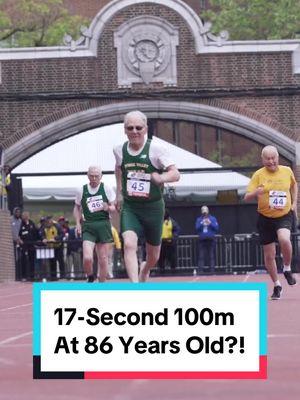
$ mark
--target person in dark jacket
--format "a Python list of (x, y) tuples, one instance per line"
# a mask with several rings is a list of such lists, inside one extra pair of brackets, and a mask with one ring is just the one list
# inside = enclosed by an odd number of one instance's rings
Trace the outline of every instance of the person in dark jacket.
[(198, 273), (203, 272), (205, 264), (205, 260), (208, 259), (211, 274), (215, 272), (215, 236), (219, 230), (219, 225), (217, 220), (214, 216), (210, 215), (209, 210), (207, 206), (203, 206), (201, 209), (201, 216), (197, 218), (195, 226), (197, 232), (199, 236), (199, 245), (198, 268)]
[(38, 239), (38, 231), (34, 223), (30, 218), (30, 215), (28, 211), (22, 211), (22, 221), (20, 226), (19, 235), (19, 242), (21, 249), (21, 276), (22, 280), (34, 280), (35, 270), (35, 243)]

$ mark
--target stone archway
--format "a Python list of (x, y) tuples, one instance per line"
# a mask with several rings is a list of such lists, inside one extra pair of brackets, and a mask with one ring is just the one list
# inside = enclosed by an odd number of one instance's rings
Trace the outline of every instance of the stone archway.
[(76, 113), (50, 123), (37, 130), (33, 131), (5, 150), (5, 162), (14, 167), (41, 150), (59, 141), (90, 129), (123, 121), (124, 114), (134, 109), (138, 109), (146, 113), (149, 118), (160, 119), (182, 120), (201, 123), (215, 126), (219, 126), (235, 133), (253, 140), (261, 144), (273, 144), (278, 147), (279, 152), (285, 157), (293, 163), (296, 161), (296, 142), (279, 131), (259, 121), (244, 115), (238, 114), (232, 111), (204, 104), (197, 104), (189, 102), (173, 101), (161, 101), (131, 101), (124, 103), (115, 103), (94, 108)]

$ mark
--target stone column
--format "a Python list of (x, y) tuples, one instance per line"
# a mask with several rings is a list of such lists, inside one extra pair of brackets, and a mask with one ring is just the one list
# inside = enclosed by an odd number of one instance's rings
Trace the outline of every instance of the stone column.
[(0, 271), (0, 281), (10, 281), (15, 280), (15, 262), (14, 257), (13, 242), (11, 228), (11, 217), (9, 212), (5, 210), (0, 210)]
[(296, 159), (294, 167), (294, 172), (296, 180), (298, 183), (298, 187), (299, 191), (298, 196), (298, 201), (297, 205), (298, 217), (300, 216), (300, 142), (296, 142), (295, 146), (296, 154)]

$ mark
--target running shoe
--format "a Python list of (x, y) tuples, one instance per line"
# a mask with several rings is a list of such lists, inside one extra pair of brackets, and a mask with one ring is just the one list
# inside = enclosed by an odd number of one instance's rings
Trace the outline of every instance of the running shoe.
[(271, 296), (271, 300), (279, 300), (281, 297), (282, 287), (278, 285), (276, 286), (274, 286), (273, 294)]
[(288, 284), (292, 286), (296, 284), (296, 280), (293, 275), (291, 271), (285, 271), (284, 274), (285, 277), (288, 283)]
[(94, 276), (93, 275), (89, 275), (87, 278), (87, 283), (93, 283), (94, 281)]

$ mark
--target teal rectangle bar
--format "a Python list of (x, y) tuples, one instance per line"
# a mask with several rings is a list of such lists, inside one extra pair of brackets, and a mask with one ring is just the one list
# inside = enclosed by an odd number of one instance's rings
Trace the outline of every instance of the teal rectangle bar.
[(266, 283), (237, 282), (188, 282), (176, 283), (168, 282), (154, 283), (150, 282), (144, 283), (132, 283), (128, 282), (120, 283), (91, 283), (93, 284), (85, 283), (76, 283), (72, 282), (68, 283), (34, 283), (34, 287), (40, 290), (105, 290), (103, 291), (112, 290), (118, 290), (122, 291), (129, 290), (192, 290), (256, 290), (261, 291), (264, 287), (266, 291)]
[(162, 290), (167, 291), (178, 290), (185, 291), (189, 290), (198, 291), (210, 291), (214, 290), (221, 291), (259, 291), (259, 347), (260, 355), (263, 356), (267, 354), (267, 284), (262, 282), (257, 283), (245, 282), (214, 282), (208, 283), (194, 282), (172, 283), (168, 282), (156, 283), (137, 283), (139, 284), (125, 282), (123, 283), (107, 283), (109, 284), (97, 283), (90, 284), (84, 283), (72, 283), (33, 283), (33, 355), (37, 356), (41, 354), (40, 342), (41, 314), (41, 291), (48, 291), (84, 290), (93, 291), (131, 291), (146, 290), (157, 291)]
[(40, 345), (40, 339), (41, 327), (40, 323), (41, 319), (41, 294), (42, 288), (40, 284), (34, 283), (33, 286), (33, 338), (32, 336), (33, 344), (33, 355), (39, 355), (41, 354)]

